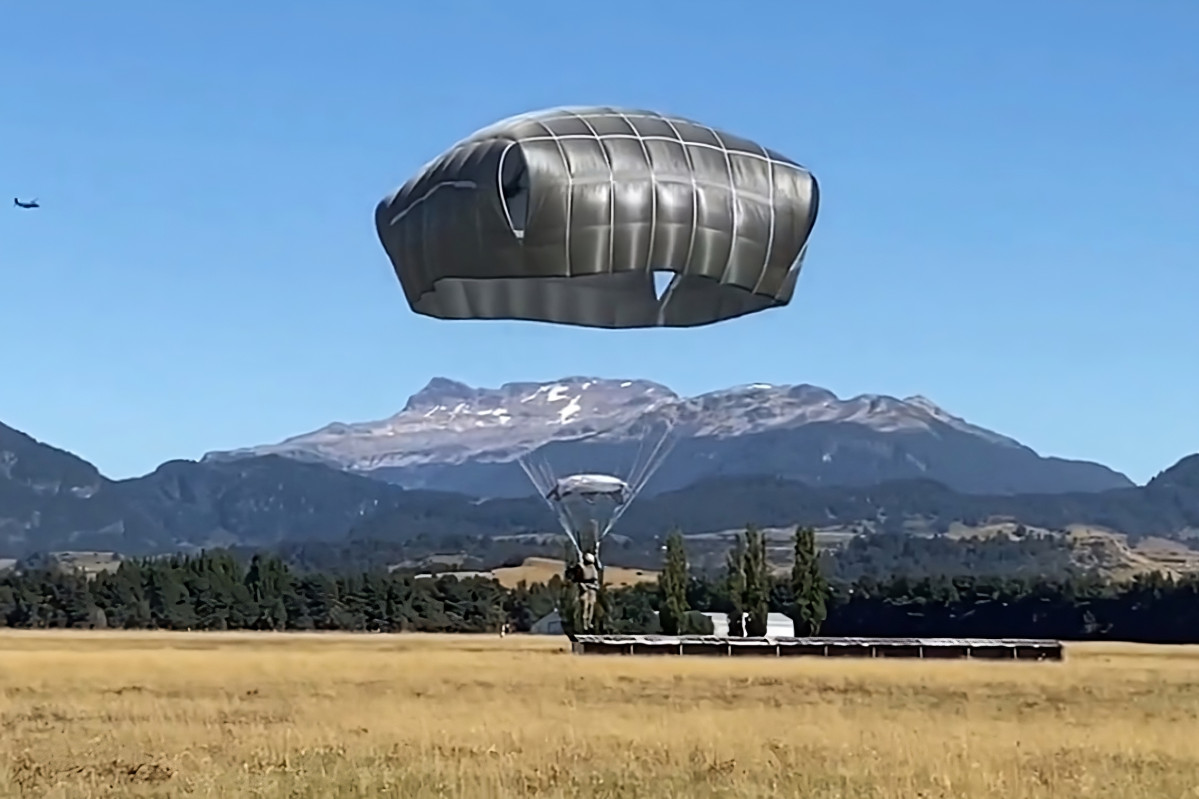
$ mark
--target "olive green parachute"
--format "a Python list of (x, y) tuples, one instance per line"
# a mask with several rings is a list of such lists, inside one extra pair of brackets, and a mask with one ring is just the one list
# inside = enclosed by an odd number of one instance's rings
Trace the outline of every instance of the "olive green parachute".
[[(436, 318), (529, 320), (598, 328), (687, 327), (710, 324), (790, 303), (819, 206), (819, 186), (808, 169), (758, 144), (693, 121), (642, 110), (588, 107), (552, 109), (509, 118), (475, 133), (433, 160), (376, 208), (376, 230), (413, 311)], [(655, 290), (654, 272), (675, 273), (664, 293)]]

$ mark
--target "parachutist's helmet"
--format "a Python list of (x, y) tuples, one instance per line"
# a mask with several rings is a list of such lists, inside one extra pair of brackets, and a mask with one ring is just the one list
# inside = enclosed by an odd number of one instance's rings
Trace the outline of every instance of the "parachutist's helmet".
[(592, 552), (588, 552), (583, 554), (583, 562), (589, 565), (595, 563), (595, 556)]
[[(806, 168), (764, 146), (693, 121), (644, 110), (587, 107), (552, 109), (508, 118), (473, 134), (432, 161), (376, 208), (376, 230), (413, 311), (441, 319), (519, 319), (599, 328), (686, 327), (705, 325), (790, 303), (819, 206), (818, 182)], [(659, 297), (654, 284), (654, 271), (674, 273), (669, 287)]]

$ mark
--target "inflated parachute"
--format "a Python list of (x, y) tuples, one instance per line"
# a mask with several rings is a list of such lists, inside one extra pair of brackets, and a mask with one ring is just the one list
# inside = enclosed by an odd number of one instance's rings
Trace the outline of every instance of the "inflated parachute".
[(556, 477), (549, 463), (534, 452), (518, 457), (518, 463), (540, 496), (555, 515), (562, 529), (581, 558), (585, 548), (598, 558), (600, 545), (668, 456), (677, 442), (672, 418), (665, 416), (656, 423), (642, 424), (640, 443), (627, 479), (605, 474), (588, 473)]
[[(790, 303), (819, 206), (819, 184), (805, 167), (761, 145), (690, 120), (644, 111), (602, 107), (550, 109), (509, 118), (475, 133), (438, 157), (376, 207), (376, 229), (410, 305), (416, 313), (443, 319), (510, 319), (604, 328), (687, 327), (709, 324)], [(655, 288), (654, 271), (675, 273), (663, 292)]]

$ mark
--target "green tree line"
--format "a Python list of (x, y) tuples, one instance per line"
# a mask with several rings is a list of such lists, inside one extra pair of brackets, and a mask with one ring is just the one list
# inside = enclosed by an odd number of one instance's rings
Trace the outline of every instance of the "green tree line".
[[(793, 564), (790, 572), (789, 599), (784, 600), (773, 595), (778, 580), (771, 572), (765, 535), (752, 524), (734, 542), (728, 553), (724, 578), (719, 584), (717, 602), (724, 601), (730, 636), (762, 637), (766, 635), (772, 602), (792, 619), (794, 634), (802, 636), (816, 636), (827, 615), (829, 585), (823, 573), (813, 528), (797, 528), (794, 537)], [(658, 583), (661, 610), (659, 616), (661, 631), (666, 634), (711, 634), (713, 625), (708, 617), (697, 618), (691, 608), (688, 596), (689, 581), (693, 579), (689, 572), (682, 534), (676, 530), (667, 538), (665, 564)]]
[[(791, 570), (765, 568), (760, 533), (751, 529), (732, 548), (724, 574), (707, 575), (688, 569), (681, 537), (673, 537), (662, 581), (625, 588), (607, 587), (602, 593), (596, 621), (601, 633), (656, 633), (673, 624), (679, 632), (702, 632), (701, 611), (745, 620), (745, 628), (732, 634), (756, 634), (769, 611), (790, 615), (800, 633), (847, 636), (1036, 637), (1199, 644), (1199, 577), (1172, 578), (1154, 574), (1118, 584), (1085, 574), (1051, 577), (1022, 576), (934, 575), (825, 580), (810, 531), (797, 531)], [(383, 570), (338, 573), (298, 572), (276, 556), (258, 555), (245, 559), (218, 550), (197, 555), (123, 561), (116, 570), (91, 577), (55, 568), (29, 568), (0, 575), (0, 625), (30, 628), (79, 628), (402, 631), (495, 633), (504, 625), (522, 632), (556, 608), (567, 618), (573, 592), (558, 576), (547, 583), (505, 588), (492, 579), (443, 577), (427, 578)]]

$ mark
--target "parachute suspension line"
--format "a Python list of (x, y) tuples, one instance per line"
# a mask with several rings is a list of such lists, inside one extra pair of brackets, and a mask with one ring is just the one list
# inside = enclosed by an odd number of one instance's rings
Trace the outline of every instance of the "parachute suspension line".
[(663, 434), (657, 441), (646, 460), (641, 464), (641, 468), (630, 475), (629, 483), (633, 498), (639, 494), (652, 475), (660, 466), (669, 450), (665, 454), (661, 454), (668, 441), (673, 442), (673, 425), (666, 422), (666, 428)]
[[(532, 462), (524, 456), (520, 456), (517, 461), (524, 473), (534, 487), (540, 499), (550, 510), (558, 518), (557, 510), (548, 496), (552, 486), (552, 481), (548, 481), (540, 464)], [(561, 526), (561, 519), (558, 519)]]
[(631, 486), (630, 495), (615, 511), (607, 526), (608, 531), (617, 523), (641, 492), (649, 480), (665, 461), (673, 447), (673, 443), (661, 452), (660, 456), (645, 468), (642, 480), (635, 487)]
[(546, 487), (547, 494), (551, 489), (555, 487), (557, 480), (552, 468), (547, 460), (543, 456), (540, 467), (543, 483)]
[[(644, 489), (652, 477), (661, 467), (675, 446), (677, 439), (674, 433), (674, 421), (662, 419), (663, 430), (660, 436), (648, 434), (638, 437), (638, 443), (622, 497), (611, 508), (611, 513), (605, 518), (588, 514), (578, 519), (577, 502), (593, 504), (600, 500), (591, 496), (581, 496), (574, 499), (550, 498), (559, 483), (545, 457), (537, 458), (531, 453), (517, 458), (518, 463), (545, 503), (555, 515), (561, 528), (571, 542), (580, 560), (584, 557), (584, 536), (595, 539), (586, 541), (587, 550), (598, 550), (600, 544)], [(657, 426), (650, 425), (651, 430)]]
[(671, 279), (669, 285), (658, 300), (657, 305), (657, 315), (656, 322), (657, 326), (665, 326), (665, 317), (668, 306), (675, 290), (681, 279), (682, 275), (676, 272)]
[(652, 477), (660, 468), (667, 458), (677, 442), (677, 438), (673, 435), (673, 424), (667, 423), (666, 429), (662, 436), (658, 439), (649, 456), (641, 465), (640, 469), (635, 468), (630, 475), (629, 486), (629, 495), (621, 505), (616, 508), (600, 537), (605, 536), (614, 526), (641, 492)]
[(556, 485), (557, 480), (548, 461), (543, 457), (540, 463), (540, 475), (545, 488), (542, 492), (544, 500), (548, 505), (558, 520), (560, 526), (574, 547), (576, 553), (581, 561), (583, 554), (582, 544), (572, 519), (569, 514), (566, 505), (560, 502), (556, 503), (549, 499), (549, 494)]
[(668, 438), (664, 438), (663, 443), (655, 460), (648, 466), (643, 478), (636, 488), (636, 495), (639, 495), (647, 484), (662, 466), (672, 452), (678, 441), (677, 437), (668, 434)]
[(537, 462), (522, 456), (517, 459), (518, 463), (536, 489), (539, 496), (551, 511), (573, 546), (580, 560), (583, 554), (581, 544), (577, 537), (577, 533), (572, 529), (571, 520), (561, 507), (553, 503), (548, 496), (556, 482), (551, 468), (544, 458)]
[(517, 461), (522, 470), (537, 491), (542, 500), (548, 502), (548, 500), (545, 495), (550, 491), (550, 486), (543, 481), (544, 477), (525, 456), (519, 456)]
[(561, 527), (572, 544), (581, 562), (583, 555), (582, 543), (579, 537), (579, 532), (572, 523), (573, 519), (562, 505), (553, 509)]
[(642, 462), (642, 457), (644, 452), (646, 440), (645, 435), (638, 437), (638, 445), (627, 473), (628, 477), (628, 482), (635, 480), (635, 474)]

